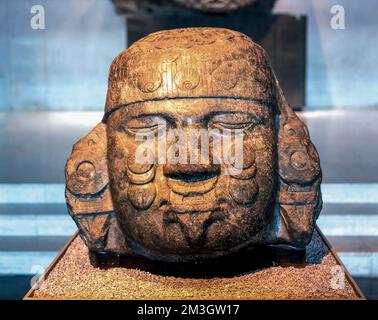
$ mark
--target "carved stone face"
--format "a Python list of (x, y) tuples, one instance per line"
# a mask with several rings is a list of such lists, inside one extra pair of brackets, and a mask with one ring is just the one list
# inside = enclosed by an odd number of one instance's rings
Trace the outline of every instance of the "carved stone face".
[[(269, 224), (272, 217), (272, 206), (275, 194), (276, 158), (274, 116), (271, 107), (252, 102), (217, 99), (178, 100), (146, 102), (116, 111), (108, 118), (108, 154), (110, 181), (113, 198), (121, 225), (127, 235), (128, 239), (146, 249), (156, 251), (161, 254), (215, 254), (219, 251), (231, 250), (262, 237), (261, 232)], [(165, 139), (167, 154), (175, 140), (169, 138), (169, 131), (174, 129), (179, 130), (189, 138), (190, 133), (200, 129), (210, 132), (218, 132), (221, 140), (231, 130), (239, 130), (238, 134), (242, 136), (243, 160), (241, 172), (228, 170), (229, 165), (223, 162), (212, 164), (214, 148), (209, 148), (209, 163), (202, 163), (201, 159), (192, 165), (189, 158), (185, 163), (173, 164), (168, 154), (166, 164), (159, 164), (156, 158), (155, 164), (139, 164), (135, 151), (146, 142), (137, 140), (136, 133), (147, 129), (156, 135), (155, 151), (147, 147), (148, 153), (158, 155), (159, 142), (159, 123), (166, 123), (167, 134), (160, 139)], [(187, 143), (187, 156), (195, 148), (200, 149), (198, 144)], [(232, 144), (225, 142), (220, 145), (226, 152)]]
[(142, 256), (152, 259), (167, 261), (185, 261), (226, 255), (247, 246), (282, 243), (303, 247), (310, 241), (315, 222), (321, 208), (321, 172), (317, 153), (309, 138), (307, 128), (287, 104), (269, 63), (265, 51), (245, 35), (227, 29), (207, 28), (191, 28), (157, 32), (140, 40), (115, 58), (110, 69), (107, 99), (103, 121), (75, 145), (66, 167), (66, 197), (69, 211), (77, 224), (81, 235), (90, 250)]

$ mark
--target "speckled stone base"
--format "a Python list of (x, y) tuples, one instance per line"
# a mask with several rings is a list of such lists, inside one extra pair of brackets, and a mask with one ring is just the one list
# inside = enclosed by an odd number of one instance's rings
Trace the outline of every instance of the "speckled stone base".
[[(306, 249), (302, 263), (282, 264), (280, 259), (272, 259), (270, 266), (261, 266), (249, 271), (239, 271), (233, 275), (211, 277), (211, 269), (207, 276), (200, 277), (180, 276), (176, 274), (163, 274), (154, 271), (128, 266), (108, 268), (101, 268), (92, 266), (89, 253), (79, 236), (75, 238), (52, 265), (45, 276), (41, 276), (46, 280), (39, 282), (40, 288), (36, 286), (26, 295), (26, 299), (327, 299), (358, 299), (363, 297), (348, 273), (344, 273), (336, 257), (318, 232), (314, 232), (313, 239)], [(244, 261), (235, 259), (235, 264)], [(243, 258), (248, 260), (248, 255)]]

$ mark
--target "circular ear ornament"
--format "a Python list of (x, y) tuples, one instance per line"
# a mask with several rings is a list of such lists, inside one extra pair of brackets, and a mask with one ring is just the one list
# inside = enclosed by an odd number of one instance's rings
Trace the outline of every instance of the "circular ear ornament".
[(67, 179), (66, 187), (71, 193), (82, 196), (89, 196), (97, 193), (105, 188), (108, 182), (108, 177), (106, 167), (107, 164), (106, 157), (95, 153), (86, 151), (87, 152), (80, 152), (75, 154), (75, 157), (70, 158), (67, 163), (66, 170), (66, 181)]
[(301, 185), (310, 183), (319, 177), (320, 171), (319, 159), (315, 157), (313, 152), (309, 152), (307, 147), (303, 145), (294, 145), (290, 144), (282, 147), (279, 151), (279, 159), (280, 163), (279, 172), (281, 178), (287, 183), (293, 183)]
[(101, 191), (105, 189), (109, 181), (107, 166), (105, 132), (106, 128), (104, 124), (99, 124), (86, 136), (74, 145), (71, 155), (66, 164), (66, 169), (65, 173), (66, 179), (66, 187), (68, 191), (77, 196), (85, 198), (86, 197), (91, 197), (98, 194)]

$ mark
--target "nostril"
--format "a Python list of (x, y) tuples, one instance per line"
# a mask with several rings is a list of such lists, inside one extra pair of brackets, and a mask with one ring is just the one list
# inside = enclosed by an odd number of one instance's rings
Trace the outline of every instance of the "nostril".
[(208, 180), (218, 175), (218, 173), (216, 172), (196, 172), (186, 173), (180, 172), (182, 173), (172, 173), (167, 176), (172, 179), (177, 180), (181, 180), (187, 182), (195, 182)]
[(161, 201), (159, 205), (159, 209), (160, 208), (164, 207), (168, 205), (168, 200), (165, 199), (161, 200)]
[[(163, 167), (164, 175), (168, 178), (167, 181), (168, 186), (173, 193), (174, 194), (178, 194), (185, 197), (189, 197), (198, 196), (207, 193), (215, 187), (217, 183), (220, 171), (220, 167), (215, 165), (167, 165)], [(184, 200), (180, 198), (179, 202)]]
[(163, 167), (164, 175), (171, 179), (184, 181), (185, 182), (192, 182), (205, 181), (219, 175), (220, 171), (220, 167), (217, 165), (182, 165), (179, 164), (175, 165), (167, 165)]

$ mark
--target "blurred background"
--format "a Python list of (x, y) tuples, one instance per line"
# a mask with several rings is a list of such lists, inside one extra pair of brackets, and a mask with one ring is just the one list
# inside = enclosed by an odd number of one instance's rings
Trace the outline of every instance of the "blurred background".
[(378, 128), (378, 2), (374, 0), (258, 0), (200, 1), (162, 0), (157, 1), (111, 0), (18, 0), (12, 1), (0, 0), (0, 299), (21, 299), (30, 287), (31, 280), (51, 262), (75, 231), (75, 225), (67, 213), (64, 198), (64, 166), (73, 144), (101, 120), (106, 94), (108, 69), (113, 58), (133, 42), (150, 32), (169, 28), (195, 26), (222, 26), (241, 31), (249, 35), (266, 49), (289, 101), (308, 125), (311, 137), (320, 155), (324, 178), (322, 186), (324, 205), (318, 224), (358, 283), (367, 298), (378, 298)]

